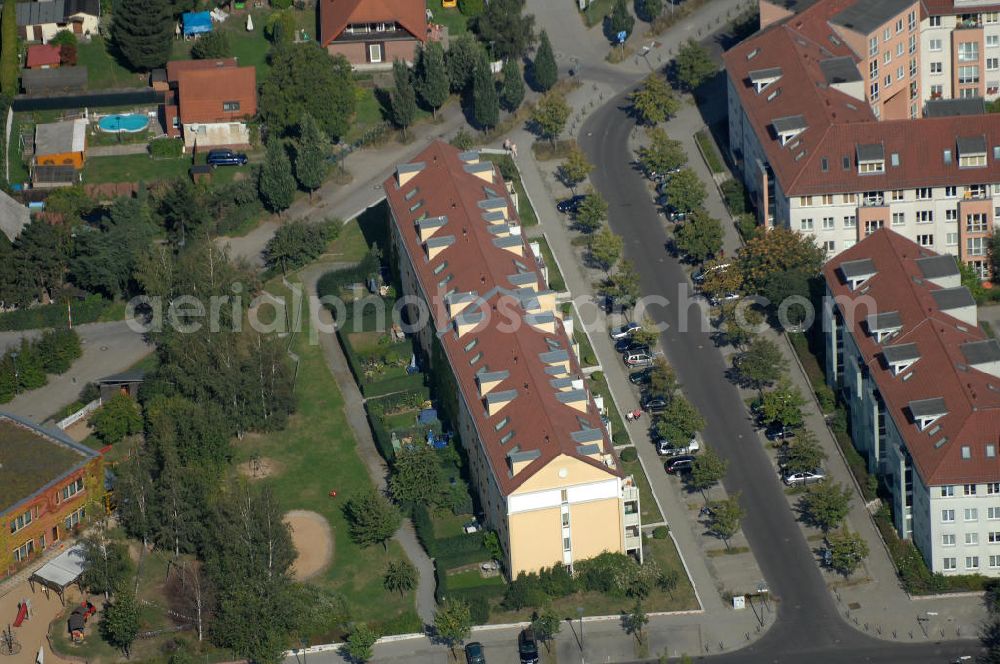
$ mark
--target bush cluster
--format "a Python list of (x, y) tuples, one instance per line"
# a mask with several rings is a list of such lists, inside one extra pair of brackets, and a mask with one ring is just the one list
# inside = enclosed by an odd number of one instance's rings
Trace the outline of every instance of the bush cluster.
[(0, 403), (9, 402), (19, 393), (37, 389), (47, 384), (47, 374), (61, 374), (68, 371), (73, 361), (83, 355), (79, 337), (74, 330), (67, 328), (47, 330), (38, 339), (30, 340), (24, 339), (20, 346), (8, 350), (0, 359)]

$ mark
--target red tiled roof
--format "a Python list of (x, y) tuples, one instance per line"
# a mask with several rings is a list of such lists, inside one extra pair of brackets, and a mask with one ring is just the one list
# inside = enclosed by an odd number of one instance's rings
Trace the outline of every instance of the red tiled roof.
[(55, 45), (41, 44), (29, 46), (27, 50), (26, 65), (28, 69), (48, 65), (60, 65), (60, 47)]
[[(1000, 114), (922, 118), (914, 120), (877, 121), (866, 100), (857, 99), (828, 85), (820, 64), (824, 60), (846, 56), (858, 63), (856, 55), (837, 37), (828, 20), (855, 0), (829, 0), (816, 4), (734, 47), (724, 55), (726, 68), (750, 124), (766, 154), (766, 159), (787, 196), (913, 188), (937, 185), (967, 185), (1000, 180), (1000, 160), (989, 157), (985, 168), (959, 169), (956, 142), (959, 137), (986, 137), (988, 149), (1000, 145)], [(855, 157), (857, 145), (883, 143), (886, 166), (884, 174), (859, 176)], [(773, 131), (773, 121), (781, 117), (802, 115), (807, 127), (785, 146)], [(781, 78), (758, 93), (749, 80), (750, 71), (781, 67)], [(943, 150), (952, 150), (952, 164), (944, 163)], [(899, 156), (899, 167), (890, 163), (893, 152)], [(849, 159), (849, 169), (843, 169), (844, 156)]]
[[(551, 381), (558, 377), (548, 372), (539, 355), (561, 349), (568, 354), (571, 378), (583, 378), (561, 320), (555, 318), (555, 333), (544, 332), (524, 321), (524, 310), (509, 277), (518, 274), (544, 293), (546, 288), (535, 259), (522, 235), (523, 257), (496, 245), (480, 203), (493, 196), (505, 200), (510, 223), (521, 227), (498, 170), (492, 166), (492, 184), (467, 171), (458, 150), (437, 140), (415, 158), (423, 168), (400, 189), (394, 176), (385, 181), (383, 187), (418, 280), (432, 310), (435, 328), (476, 426), (501, 493), (509, 494), (554, 458), (562, 453), (618, 476), (618, 472), (580, 452), (572, 434), (585, 429), (593, 433), (603, 454), (613, 455), (613, 448), (589, 393), (585, 413), (559, 400)], [(459, 338), (451, 326), (442, 300), (449, 293), (476, 293), (480, 303), (468, 305), (461, 313), (482, 311), (487, 319)], [(490, 393), (517, 390), (514, 399), (491, 417), (485, 408), (476, 382), (477, 370), (510, 372)], [(454, 242), (429, 261), (415, 227), (417, 219), (445, 216), (448, 222), (431, 237), (453, 236)], [(514, 448), (521, 452), (537, 452), (539, 456), (512, 478), (508, 470), (507, 456)], [(512, 439), (501, 443), (501, 437), (513, 430)], [(465, 349), (472, 339), (478, 340), (474, 348)], [(479, 353), (479, 361), (469, 363)], [(507, 425), (497, 428), (507, 418)]]
[(176, 82), (182, 72), (189, 71), (224, 68), (231, 67), (237, 67), (238, 63), (236, 58), (226, 58), (213, 60), (206, 59), (180, 60), (169, 61), (166, 65), (166, 73), (168, 82)]
[(350, 23), (372, 23), (396, 21), (415, 38), (422, 42), (426, 40), (427, 30), (426, 5), (415, 0), (320, 0), (320, 44), (325, 46), (338, 37)]
[[(254, 67), (220, 68), (185, 70), (178, 75), (178, 90), (180, 117), (182, 123), (198, 122), (221, 122), (252, 117), (257, 111), (256, 71)], [(224, 102), (239, 102), (239, 111), (224, 111)]]
[[(940, 310), (932, 294), (941, 288), (927, 280), (915, 259), (938, 255), (887, 229), (883, 229), (839, 254), (824, 267), (824, 275), (829, 288), (835, 297), (847, 298), (837, 304), (857, 343), (866, 365), (901, 435), (919, 473), (926, 485), (977, 483), (1000, 481), (1000, 457), (987, 458), (985, 444), (1000, 446), (1000, 378), (971, 367), (961, 349), (962, 344), (984, 340), (986, 335), (976, 326), (967, 324)], [(908, 406), (911, 401), (944, 398), (947, 413), (925, 432), (911, 418)], [(886, 345), (915, 343), (920, 357), (911, 367), (897, 375), (883, 362), (882, 351)], [(897, 311), (903, 326), (899, 332), (881, 344), (866, 329), (865, 318), (877, 311), (883, 313)], [(846, 262), (870, 258), (877, 272), (857, 292), (841, 280), (840, 266)], [(971, 447), (971, 459), (962, 459), (962, 446)], [(857, 304), (853, 314), (845, 309), (845, 302)]]
[(977, 4), (974, 6), (960, 7), (956, 7), (955, 0), (923, 0), (922, 4), (925, 11), (928, 15), (958, 15), (968, 13), (977, 13), (991, 11), (1000, 11), (1000, 3), (982, 4)]

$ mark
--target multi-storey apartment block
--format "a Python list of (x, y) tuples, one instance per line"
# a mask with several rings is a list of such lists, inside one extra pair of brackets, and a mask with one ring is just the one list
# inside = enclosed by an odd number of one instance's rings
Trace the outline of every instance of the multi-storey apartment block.
[(1000, 575), (1000, 342), (986, 337), (977, 325), (977, 311), (971, 293), (961, 285), (955, 258), (930, 251), (892, 231), (883, 228), (828, 262), (824, 270), (828, 298), (823, 311), (827, 375), (830, 385), (840, 389), (850, 410), (852, 439), (891, 494), (895, 526), (901, 538), (913, 540), (933, 572)]
[(516, 208), (497, 168), (474, 152), (461, 152), (443, 142), (434, 142), (412, 163), (400, 165), (384, 185), (391, 213), (391, 247), (405, 295), (417, 299), (406, 306), (405, 315), (434, 371), (450, 373), (454, 378), (457, 405), (454, 424), (468, 457), (472, 478), (488, 525), (498, 532), (511, 576), (560, 563), (567, 566), (605, 551), (627, 553), (642, 559), (638, 490), (632, 478), (624, 475), (595, 402), (588, 390), (556, 302), (555, 293), (548, 289), (536, 258), (522, 234)]
[(985, 276), (987, 243), (1000, 209), (1000, 115), (986, 114), (983, 99), (1000, 95), (1000, 23), (982, 2), (886, 0), (829, 0), (776, 3), (760, 0), (762, 31), (726, 53), (730, 154), (764, 225), (779, 225), (810, 234), (832, 257), (880, 228), (889, 228), (928, 249), (955, 255)]

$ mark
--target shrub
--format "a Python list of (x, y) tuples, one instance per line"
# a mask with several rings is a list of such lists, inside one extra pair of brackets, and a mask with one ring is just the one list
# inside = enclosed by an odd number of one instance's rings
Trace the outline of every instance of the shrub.
[(815, 387), (815, 391), (816, 397), (822, 412), (826, 414), (833, 413), (836, 407), (836, 396), (832, 389), (824, 383)]
[(577, 590), (575, 579), (565, 566), (556, 564), (551, 567), (541, 569), (538, 576), (539, 582), (539, 586), (545, 594), (552, 598), (566, 597)]
[(847, 410), (842, 406), (837, 406), (830, 420), (830, 427), (835, 433), (846, 434), (848, 430)]
[(620, 454), (620, 457), (623, 462), (628, 463), (636, 461), (638, 457), (638, 453), (634, 447), (629, 447), (622, 450)]
[(278, 10), (282, 10), (291, 8), (292, 4), (292, 0), (270, 0), (270, 4), (272, 8)]
[(742, 183), (734, 179), (729, 179), (722, 183), (721, 188), (725, 203), (731, 214), (736, 215), (744, 214), (747, 210), (745, 189)]
[(178, 138), (163, 137), (154, 139), (149, 144), (149, 153), (154, 158), (177, 158), (181, 156), (183, 152), (183, 142)]
[(735, 220), (736, 228), (744, 240), (744, 241), (748, 241), (756, 235), (758, 226), (755, 217), (750, 213), (745, 213), (737, 216)]
[(635, 561), (625, 554), (605, 552), (593, 558), (580, 561), (575, 565), (578, 576), (578, 580), (583, 590), (594, 591), (616, 597), (624, 597), (626, 584), (621, 582), (630, 575), (631, 568), (636, 565)]
[(654, 539), (662, 540), (667, 539), (669, 532), (668, 527), (664, 526), (659, 526), (653, 529), (652, 535)]
[(483, 0), (459, 0), (458, 5), (459, 11), (464, 15), (470, 17), (475, 17), (479, 16), (483, 13), (484, 5)]
[(456, 148), (463, 151), (471, 150), (475, 145), (475, 140), (471, 133), (463, 128), (458, 131), (450, 141), (450, 144)]
[(78, 44), (78, 40), (75, 34), (69, 30), (60, 30), (47, 42), (51, 45), (60, 46), (75, 46)]
[(479, 625), (488, 624), (490, 613), (490, 603), (487, 597), (481, 596), (474, 596), (467, 600), (470, 611), (470, 615), (474, 624)]
[(501, 605), (505, 610), (520, 610), (526, 607), (539, 607), (545, 604), (549, 599), (541, 586), (538, 575), (534, 573), (528, 574), (521, 572), (517, 577), (507, 585)]

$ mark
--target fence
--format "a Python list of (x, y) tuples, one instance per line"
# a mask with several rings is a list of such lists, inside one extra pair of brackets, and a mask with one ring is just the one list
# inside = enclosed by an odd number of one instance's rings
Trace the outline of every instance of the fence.
[(12, 108), (14, 112), (110, 107), (117, 106), (159, 104), (163, 102), (164, 93), (150, 88), (125, 90), (107, 90), (99, 92), (46, 97), (20, 95), (14, 98)]
[(59, 429), (64, 430), (76, 423), (97, 409), (102, 405), (102, 401), (99, 396), (98, 398), (88, 403), (84, 407), (72, 414), (57, 423)]

